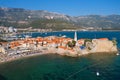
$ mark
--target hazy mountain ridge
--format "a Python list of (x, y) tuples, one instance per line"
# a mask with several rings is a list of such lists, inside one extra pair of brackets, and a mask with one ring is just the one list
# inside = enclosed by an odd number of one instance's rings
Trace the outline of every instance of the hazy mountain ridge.
[(71, 24), (77, 27), (94, 27), (109, 28), (119, 28), (120, 26), (120, 15), (112, 15), (104, 16), (98, 15), (94, 15), (78, 16), (74, 16), (76, 17), (71, 16), (58, 13), (45, 11), (46, 10), (27, 10), (20, 8), (4, 8), (0, 7), (0, 25), (5, 25), (3, 24), (9, 23), (9, 25), (13, 24), (22, 23), (26, 23), (28, 24), (32, 22), (33, 21), (45, 19), (52, 20), (52, 19), (57, 20), (69, 22), (71, 23), (69, 24), (73, 23)]
[[(0, 18), (5, 18), (11, 19), (9, 18), (10, 16), (12, 21), (13, 20), (21, 20), (32, 19), (30, 20), (35, 19), (45, 18), (48, 19), (57, 19), (58, 18), (67, 19), (67, 17), (65, 15), (52, 12), (50, 12), (43, 10), (27, 10), (20, 8), (0, 8)], [(16, 16), (17, 18), (18, 19), (15, 18)]]

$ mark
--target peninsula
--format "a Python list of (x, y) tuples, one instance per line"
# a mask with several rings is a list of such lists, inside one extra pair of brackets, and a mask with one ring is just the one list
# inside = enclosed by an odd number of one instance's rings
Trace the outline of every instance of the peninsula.
[(0, 62), (5, 62), (21, 58), (29, 56), (45, 54), (56, 54), (69, 56), (73, 57), (77, 57), (79, 56), (88, 54), (93, 53), (101, 53), (103, 52), (107, 53), (116, 52), (116, 53), (118, 52), (117, 47), (117, 43), (115, 39), (111, 40), (110, 40), (107, 38), (91, 39), (77, 39), (77, 32), (75, 32), (74, 37), (74, 39), (70, 38), (62, 37), (53, 36), (43, 37), (31, 38), (27, 38), (20, 40), (19, 40), (8, 42), (2, 43), (1, 41), (0, 52)]

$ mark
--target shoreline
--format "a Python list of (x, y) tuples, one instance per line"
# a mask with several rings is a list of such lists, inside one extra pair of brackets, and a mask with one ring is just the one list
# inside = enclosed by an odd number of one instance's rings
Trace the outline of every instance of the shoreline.
[[(0, 61), (0, 64), (2, 64), (14, 61), (21, 59), (33, 57), (44, 55), (48, 54), (52, 54), (50, 53), (43, 53), (39, 52), (41, 53), (35, 53), (27, 55), (21, 56), (14, 57), (16, 56), (13, 57), (15, 58), (12, 58), (13, 56), (12, 57), (7, 59), (8, 60)], [(9, 57), (9, 56), (8, 55), (8, 57)]]
[[(59, 53), (55, 53), (46, 52), (42, 53), (35, 53), (23, 56), (16, 57), (11, 59), (10, 57), (9, 59), (2, 62), (0, 62), (0, 65), (3, 64), (7, 63), (18, 60), (23, 59), (32, 58), (30, 57), (35, 57), (43, 55), (52, 54), (56, 54), (62, 56), (64, 56), (74, 58), (78, 57), (87, 56), (93, 54), (115, 54), (115, 56), (117, 52), (102, 52), (90, 53), (86, 54), (76, 55), (72, 56), (74, 55), (70, 56), (72, 55), (67, 55), (64, 53), (61, 55)], [(65, 55), (63, 55), (63, 54), (64, 54)]]
[(74, 35), (74, 39), (70, 38), (61, 37), (53, 36), (43, 37), (31, 38), (27, 38), (20, 40), (18, 40), (6, 43), (7, 44), (2, 44), (2, 46), (0, 48), (1, 53), (0, 56), (0, 63), (5, 62), (11, 61), (14, 60), (25, 57), (41, 55), (46, 54), (56, 54), (54, 53), (61, 55), (61, 56), (78, 57), (83, 55), (87, 55), (92, 53), (96, 54), (94, 53), (115, 53), (113, 52), (117, 53), (118, 51), (117, 47), (117, 43), (116, 39), (110, 40), (108, 38), (88, 39), (77, 39), (77, 32), (75, 32)]
[(107, 32), (111, 32), (114, 31), (115, 32), (120, 31), (120, 30), (97, 30), (99, 31), (93, 30), (89, 30), (85, 31), (79, 30), (69, 31), (65, 31), (59, 30), (61, 31), (53, 31), (41, 32), (22, 32), (18, 33), (21, 34), (30, 33), (28, 34), (32, 33), (30, 34), (37, 33), (49, 33), (54, 32), (52, 33), (57, 32), (76, 32), (74, 31), (81, 32), (105, 32), (103, 31)]

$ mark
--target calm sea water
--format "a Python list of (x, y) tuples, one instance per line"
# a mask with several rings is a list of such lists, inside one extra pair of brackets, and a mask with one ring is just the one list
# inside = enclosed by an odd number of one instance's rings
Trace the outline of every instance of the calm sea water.
[[(57, 55), (44, 55), (22, 59), (6, 63), (2, 64), (0, 64), (0, 80), (120, 80), (120, 56), (116, 56), (115, 54), (107, 54), (104, 53), (100, 54), (91, 54), (84, 56), (83, 56), (76, 58), (66, 57), (60, 56), (56, 54)], [(116, 38), (118, 42), (118, 46), (120, 49), (120, 33), (119, 31), (111, 32), (107, 32), (103, 31), (105, 32), (78, 32), (78, 39), (83, 38), (99, 38), (106, 37), (110, 39), (115, 38)], [(73, 38), (74, 34), (74, 32), (50, 32), (48, 33), (35, 33), (34, 32), (33, 37), (43, 36), (42, 37), (54, 35), (59, 36), (67, 35), (65, 36)], [(99, 72), (100, 75), (98, 76), (97, 77), (96, 72)]]

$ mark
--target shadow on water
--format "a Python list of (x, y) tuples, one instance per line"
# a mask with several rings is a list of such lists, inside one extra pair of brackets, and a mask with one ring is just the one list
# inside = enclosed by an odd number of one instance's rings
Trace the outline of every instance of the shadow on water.
[(0, 80), (7, 80), (4, 76), (0, 74)]

